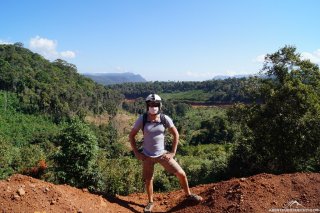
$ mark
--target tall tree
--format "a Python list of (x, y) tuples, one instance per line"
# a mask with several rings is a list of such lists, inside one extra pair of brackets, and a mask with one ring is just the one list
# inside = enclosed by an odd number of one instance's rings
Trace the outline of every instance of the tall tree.
[(235, 151), (231, 164), (233, 169), (240, 168), (240, 173), (270, 172), (279, 173), (311, 170), (315, 170), (320, 166), (319, 159), (320, 145), (320, 74), (319, 67), (308, 60), (302, 60), (295, 47), (290, 46), (286, 46), (273, 54), (268, 54), (263, 68), (264, 73), (275, 78), (274, 84), (269, 88), (265, 105), (241, 106), (231, 113), (231, 119), (240, 121), (243, 130), (242, 139)]

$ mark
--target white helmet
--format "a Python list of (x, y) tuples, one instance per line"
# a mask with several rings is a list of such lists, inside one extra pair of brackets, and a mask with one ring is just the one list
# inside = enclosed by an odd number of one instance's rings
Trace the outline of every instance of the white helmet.
[(161, 97), (158, 95), (153, 93), (153, 94), (148, 95), (146, 99), (146, 102), (161, 102)]
[(148, 110), (148, 103), (154, 102), (155, 103), (159, 103), (159, 112), (160, 112), (162, 105), (162, 101), (160, 96), (154, 93), (153, 93), (149, 95), (148, 95), (146, 99), (145, 98), (147, 110)]

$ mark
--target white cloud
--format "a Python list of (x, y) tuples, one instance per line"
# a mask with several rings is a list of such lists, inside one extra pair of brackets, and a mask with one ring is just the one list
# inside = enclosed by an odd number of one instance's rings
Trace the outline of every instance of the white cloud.
[(216, 76), (234, 76), (240, 73), (237, 72), (232, 70), (226, 70), (223, 72), (194, 72), (190, 71), (186, 72), (186, 75), (189, 77), (196, 78), (201, 79), (199, 78), (203, 79), (212, 78)]
[(317, 49), (317, 50), (311, 53), (307, 52), (303, 52), (301, 53), (301, 57), (304, 59), (308, 59), (312, 62), (314, 63), (318, 63), (319, 65), (320, 61), (320, 49)]
[(65, 52), (61, 52), (60, 55), (65, 58), (75, 58), (76, 55), (75, 52), (71, 51), (63, 51)]
[(31, 38), (29, 45), (30, 49), (42, 55), (46, 58), (49, 59), (53, 59), (57, 58), (59, 54), (58, 53), (56, 50), (57, 42), (55, 41), (44, 38), (42, 38), (38, 36)]
[(53, 60), (59, 58), (67, 58), (65, 59), (71, 58), (75, 58), (76, 55), (75, 52), (69, 50), (67, 51), (58, 52), (57, 49), (58, 42), (54, 40), (52, 40), (45, 38), (41, 38), (40, 36), (36, 36), (36, 37), (30, 39), (30, 41), (29, 45), (30, 49), (40, 54), (46, 58), (50, 60)]
[(114, 71), (115, 69), (115, 71), (120, 73), (127, 72), (128, 72), (128, 69), (124, 67), (120, 66), (117, 66), (113, 68)]
[(190, 71), (186, 72), (186, 74), (188, 77), (199, 78), (211, 78), (215, 76), (216, 74), (212, 72), (195, 72)]
[(234, 76), (240, 73), (232, 70), (227, 70), (224, 72), (225, 73), (221, 75)]
[(244, 72), (240, 71), (230, 70), (229, 69), (222, 72), (195, 72), (189, 71), (184, 74), (190, 79), (187, 80), (205, 80), (212, 79), (218, 77), (233, 77), (246, 76), (251, 74), (253, 73)]
[(262, 55), (258, 55), (254, 60), (253, 58), (253, 61), (259, 63), (263, 63), (265, 59), (265, 56), (267, 55), (263, 54)]
[[(309, 59), (311, 62), (319, 64), (320, 62), (320, 49), (317, 49), (316, 51), (309, 53), (311, 52), (302, 52), (301, 54), (301, 58), (304, 59)], [(263, 63), (266, 55), (263, 54), (258, 56), (254, 59), (253, 60), (254, 62)]]
[(0, 44), (11, 44), (13, 43), (3, 40), (0, 39)]

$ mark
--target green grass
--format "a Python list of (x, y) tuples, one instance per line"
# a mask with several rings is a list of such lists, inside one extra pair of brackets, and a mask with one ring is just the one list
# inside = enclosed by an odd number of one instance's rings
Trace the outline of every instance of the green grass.
[(198, 129), (200, 126), (201, 121), (205, 120), (209, 120), (209, 119), (214, 117), (215, 116), (219, 116), (223, 117), (226, 116), (226, 110), (227, 109), (218, 107), (212, 106), (214, 107), (203, 107), (191, 108), (186, 114), (184, 118), (184, 120), (188, 120)]
[(190, 91), (181, 92), (167, 93), (161, 93), (160, 96), (165, 100), (178, 100), (187, 102), (191, 102), (204, 103), (209, 101), (212, 95), (211, 93), (205, 92), (202, 90), (192, 90)]

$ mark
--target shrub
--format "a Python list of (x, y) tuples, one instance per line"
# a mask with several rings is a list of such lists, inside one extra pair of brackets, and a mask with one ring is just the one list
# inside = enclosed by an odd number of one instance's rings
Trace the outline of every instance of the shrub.
[(102, 173), (101, 175), (102, 179), (100, 188), (98, 190), (110, 195), (120, 194), (121, 195), (127, 195), (134, 192), (142, 192), (144, 188), (144, 184), (142, 179), (141, 162), (135, 159), (128, 157), (122, 157), (117, 159), (107, 159), (99, 161), (99, 168)]
[(60, 149), (55, 158), (57, 165), (56, 169), (57, 173), (57, 180), (60, 182), (69, 184), (76, 187), (87, 187), (93, 190), (98, 184), (99, 176), (97, 168), (95, 164), (97, 159), (98, 149), (98, 145), (96, 137), (87, 125), (78, 119), (73, 119), (70, 123), (62, 132), (62, 134), (58, 137), (60, 145)]
[(179, 152), (182, 156), (178, 156), (179, 162), (189, 178), (189, 182), (191, 186), (200, 184), (216, 182), (224, 178), (225, 173), (227, 170), (227, 163), (230, 156), (233, 145), (229, 144), (223, 145), (212, 144), (208, 145), (188, 146), (181, 147), (181, 149)]
[(2, 179), (6, 178), (12, 174), (16, 171), (18, 166), (19, 166), (20, 156), (19, 149), (16, 147), (15, 147), (10, 143), (1, 137), (0, 138), (0, 179)]

